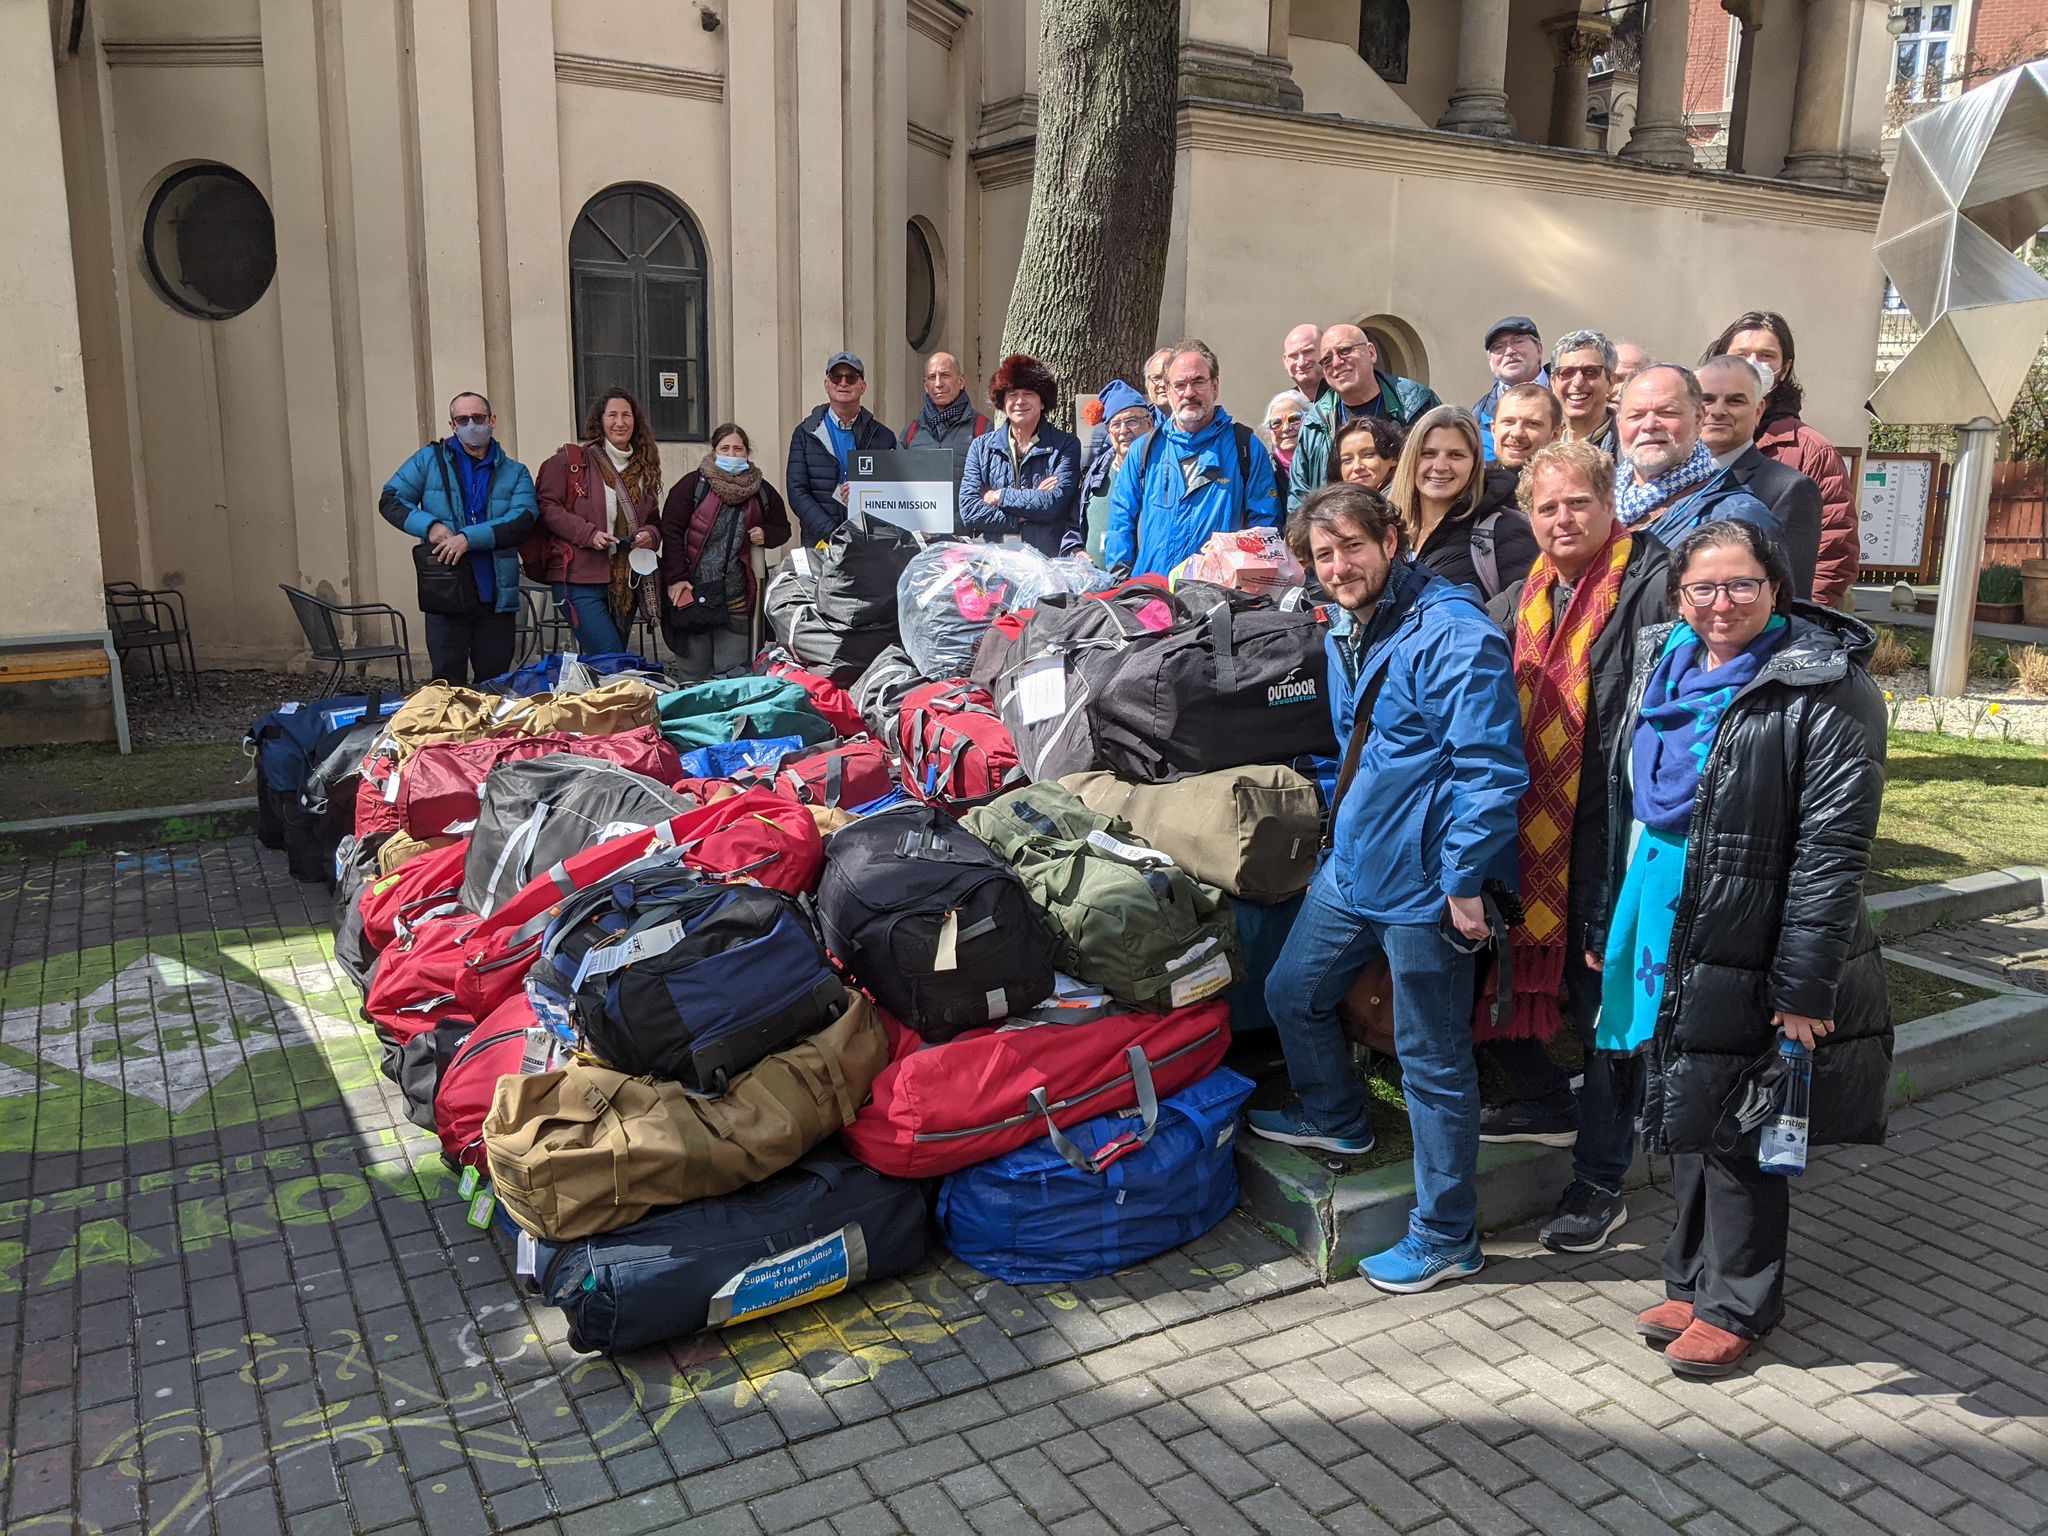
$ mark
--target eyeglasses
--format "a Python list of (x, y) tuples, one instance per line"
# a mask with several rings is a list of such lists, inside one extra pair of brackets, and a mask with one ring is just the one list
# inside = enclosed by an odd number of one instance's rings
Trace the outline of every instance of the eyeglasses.
[(451, 415), (451, 424), (458, 427), (473, 425), (489, 424), (491, 417), (487, 412), (478, 414), (461, 414)]
[(1302, 413), (1297, 413), (1277, 418), (1268, 418), (1264, 424), (1268, 430), (1277, 432), (1287, 427), (1297, 425), (1303, 420)]
[(1577, 379), (1591, 380), (1608, 377), (1608, 370), (1601, 364), (1569, 367), (1552, 367), (1551, 374), (1553, 380), (1566, 381)]
[(1740, 578), (1723, 582), (1699, 582), (1682, 584), (1679, 590), (1686, 602), (1696, 608), (1710, 608), (1721, 594), (1725, 594), (1733, 606), (1748, 606), (1757, 601), (1765, 584), (1763, 580), (1752, 578)]
[(1319, 361), (1326, 366), (1333, 361), (1348, 361), (1362, 351), (1365, 344), (1355, 344), (1335, 346), (1321, 353)]
[(841, 371), (827, 376), (829, 384), (841, 387), (850, 387), (860, 382), (863, 376), (851, 372)]

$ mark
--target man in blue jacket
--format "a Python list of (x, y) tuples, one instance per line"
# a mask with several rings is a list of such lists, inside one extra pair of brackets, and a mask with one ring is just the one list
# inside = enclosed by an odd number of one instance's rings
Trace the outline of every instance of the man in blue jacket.
[(824, 376), (828, 400), (813, 410), (793, 432), (788, 456), (785, 485), (789, 503), (797, 515), (805, 542), (825, 542), (845, 519), (852, 453), (858, 450), (894, 450), (898, 445), (895, 434), (860, 404), (867, 387), (863, 362), (857, 355), (842, 350), (828, 360)]
[(494, 439), (495, 416), (486, 397), (473, 392), (456, 395), (449, 407), (450, 437), (419, 449), (387, 482), (380, 496), (379, 513), (418, 541), (414, 559), (433, 679), (461, 686), (495, 677), (512, 669), (520, 600), (520, 546), (539, 520), (535, 486), (527, 467), (508, 456)]
[(1517, 809), (1528, 783), (1510, 646), (1473, 593), (1406, 557), (1401, 520), (1377, 492), (1339, 483), (1314, 491), (1289, 523), (1289, 543), (1341, 610), (1327, 641), (1334, 724), (1346, 751), (1331, 818), (1331, 845), (1267, 982), (1266, 1002), (1280, 1034), (1298, 1106), (1252, 1112), (1248, 1127), (1266, 1139), (1345, 1156), (1363, 1156), (1373, 1145), (1365, 1097), (1339, 1017), (1339, 1004), (1368, 962), (1383, 954), (1391, 973), (1395, 1036), (1413, 1133), (1417, 1204), (1402, 1242), (1363, 1261), (1362, 1271), (1380, 1289), (1408, 1293), (1475, 1273), (1484, 1265), (1476, 1230), (1480, 1100), (1472, 1038), (1475, 956), (1490, 937), (1482, 886), (1517, 881)]
[(1105, 566), (1135, 575), (1164, 574), (1201, 548), (1212, 533), (1255, 525), (1278, 526), (1280, 505), (1272, 459), (1250, 428), (1236, 423), (1218, 405), (1220, 374), (1215, 354), (1204, 342), (1191, 339), (1172, 348), (1165, 367), (1169, 420), (1130, 449), (1112, 485), (1109, 527), (1103, 545)]

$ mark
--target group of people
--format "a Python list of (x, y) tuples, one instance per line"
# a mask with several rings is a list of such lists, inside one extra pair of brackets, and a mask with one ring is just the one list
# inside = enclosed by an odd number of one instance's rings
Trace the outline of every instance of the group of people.
[[(1881, 966), (1861, 894), (1884, 780), (1885, 712), (1864, 668), (1874, 634), (1840, 609), (1857, 569), (1855, 514), (1840, 454), (1801, 418), (1792, 331), (1781, 315), (1753, 311), (1729, 325), (1692, 369), (1583, 328), (1545, 347), (1528, 317), (1506, 316), (1483, 336), (1493, 384), (1469, 409), (1382, 368), (1373, 340), (1355, 325), (1297, 326), (1282, 341), (1287, 379), (1255, 430), (1221, 408), (1217, 356), (1198, 339), (1158, 350), (1134, 385), (1110, 381), (1088, 446), (1055, 424), (1061, 385), (1045, 363), (1020, 353), (1001, 361), (980, 413), (955, 357), (928, 358), (921, 414), (898, 435), (865, 408), (865, 365), (844, 350), (827, 360), (824, 401), (792, 432), (784, 483), (802, 540), (825, 541), (845, 518), (854, 453), (912, 445), (953, 455), (960, 530), (1133, 574), (1168, 575), (1219, 530), (1279, 527), (1333, 615), (1327, 655), (1342, 770), (1331, 805), (1331, 845), (1266, 987), (1297, 1102), (1250, 1115), (1256, 1135), (1342, 1156), (1371, 1150), (1367, 1105), (1338, 1009), (1367, 964), (1386, 964), (1414, 1146), (1417, 1204), (1404, 1241), (1362, 1263), (1374, 1285), (1411, 1292), (1478, 1271), (1476, 1167), (1483, 1140), (1572, 1146), (1574, 1173), (1540, 1239), (1558, 1252), (1597, 1251), (1627, 1219), (1622, 1186), (1638, 1145), (1671, 1155), (1677, 1216), (1664, 1259), (1666, 1300), (1638, 1320), (1678, 1373), (1727, 1375), (1783, 1315), (1788, 1182), (1758, 1166), (1757, 1137), (1785, 1040), (1811, 1053), (1813, 1145), (1881, 1141), (1892, 1034)], [(664, 632), (686, 679), (742, 671), (760, 598), (758, 551), (791, 537), (790, 517), (735, 423), (665, 496), (644, 413), (614, 389), (593, 403), (582, 435), (530, 475), (493, 441), (490, 402), (468, 393), (450, 403), (450, 437), (420, 450), (384, 487), (382, 513), (414, 537), (434, 675), (460, 684), (509, 669), (522, 572), (541, 571), (583, 651), (622, 650), (639, 550), (654, 558)], [(1489, 1057), (1510, 1082), (1509, 1101), (1482, 1107), (1478, 1071)], [(1568, 1029), (1584, 1049), (1576, 1087), (1548, 1048)]]

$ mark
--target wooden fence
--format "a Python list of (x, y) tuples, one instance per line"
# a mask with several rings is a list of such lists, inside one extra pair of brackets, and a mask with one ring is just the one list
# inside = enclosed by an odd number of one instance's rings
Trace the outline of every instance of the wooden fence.
[[(2001, 463), (1995, 467), (1983, 560), (1983, 565), (2017, 564), (2024, 558), (2048, 558), (2048, 463)], [(1934, 497), (1918, 580), (1923, 585), (1938, 581), (1941, 549), (1945, 528), (1952, 466), (1944, 462), (1938, 467)]]

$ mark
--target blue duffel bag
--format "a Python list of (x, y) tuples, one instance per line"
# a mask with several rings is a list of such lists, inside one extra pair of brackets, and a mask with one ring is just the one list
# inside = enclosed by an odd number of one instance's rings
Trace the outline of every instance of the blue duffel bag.
[(858, 1162), (834, 1138), (780, 1174), (739, 1191), (662, 1210), (616, 1231), (562, 1245), (536, 1243), (533, 1274), (549, 1302), (565, 1311), (572, 1348), (621, 1354), (705, 1329), (745, 1322), (836, 1294), (867, 1280), (899, 1276), (923, 1263), (929, 1250), (928, 1183), (885, 1176)]
[[(480, 691), (527, 697), (554, 692), (559, 687), (564, 656), (556, 652), (537, 661), (479, 684)], [(576, 658), (596, 678), (605, 678), (622, 673), (649, 673), (659, 676), (658, 670), (636, 652), (581, 654)]]
[(1014, 1284), (1072, 1282), (1107, 1275), (1191, 1241), (1217, 1225), (1239, 1202), (1233, 1149), (1238, 1116), (1254, 1087), (1250, 1079), (1224, 1067), (1164, 1101), (1155, 1100), (1142, 1054), (1134, 1051), (1131, 1065), (1141, 1101), (1135, 1111), (1098, 1118), (947, 1176), (940, 1189), (937, 1214), (948, 1245), (956, 1256), (989, 1276)]
[(786, 755), (803, 751), (806, 745), (803, 737), (791, 735), (768, 738), (751, 738), (708, 745), (683, 753), (680, 758), (681, 778), (727, 779), (752, 768), (771, 767)]
[(1284, 902), (1268, 905), (1239, 900), (1232, 901), (1244, 974), (1226, 993), (1230, 1009), (1230, 1027), (1233, 1038), (1276, 1028), (1265, 1000), (1266, 983), (1300, 911), (1305, 896), (1298, 893)]
[(282, 805), (295, 802), (305, 785), (321, 742), (332, 733), (364, 721), (374, 704), (380, 716), (387, 717), (404, 705), (403, 695), (380, 693), (368, 696), (335, 696), (312, 701), (289, 701), (254, 722), (243, 739), (244, 752), (254, 759), (258, 802), (258, 836), (265, 846), (281, 850), (286, 845)]

